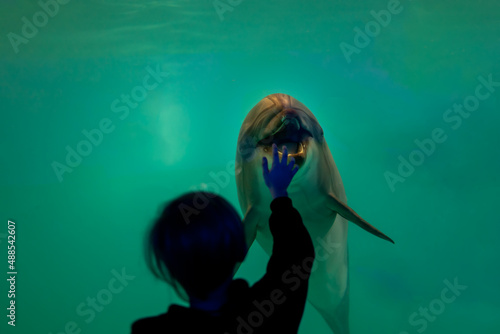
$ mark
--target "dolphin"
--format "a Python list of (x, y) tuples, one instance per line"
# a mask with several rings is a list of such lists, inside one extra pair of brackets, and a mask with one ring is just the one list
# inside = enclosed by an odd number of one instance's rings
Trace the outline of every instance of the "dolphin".
[[(235, 171), (238, 199), (243, 215), (243, 223), (248, 248), (255, 239), (269, 256), (272, 252), (273, 239), (268, 224), (270, 213), (271, 196), (262, 176), (262, 157), (266, 156), (272, 163), (272, 144), (276, 143), (279, 149), (286, 144), (289, 154), (289, 158), (293, 157), (299, 168), (287, 190), (295, 208), (298, 210), (315, 246), (316, 256), (309, 281), (308, 300), (320, 314), (335, 334), (349, 334), (349, 283), (347, 233), (348, 221), (381, 238), (394, 243), (390, 238), (368, 223), (347, 205), (347, 200), (341, 177), (325, 139), (321, 126), (311, 111), (303, 104), (291, 96), (284, 94), (273, 94), (265, 97), (252, 108), (244, 120), (239, 133), (235, 163)], [(281, 160), (281, 150), (278, 154)]]

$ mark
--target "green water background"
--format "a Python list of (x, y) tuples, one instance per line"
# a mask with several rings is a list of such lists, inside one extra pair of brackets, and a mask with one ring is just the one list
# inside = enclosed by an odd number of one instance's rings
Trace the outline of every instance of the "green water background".
[[(500, 86), (454, 129), (443, 118), (446, 111), (475, 93), (479, 76), (500, 82), (500, 3), (496, 1), (400, 1), (401, 11), (348, 61), (340, 48), (341, 43), (355, 44), (355, 27), (362, 29), (374, 18), (370, 12), (386, 9), (390, 1), (242, 1), (220, 17), (210, 1), (72, 1), (66, 4), (27, 43), (19, 45), (17, 54), (8, 37), (9, 32), (21, 34), (23, 16), (31, 20), (41, 7), (34, 1), (3, 1), (0, 6), (0, 74), (1, 120), (0, 165), (0, 246), (3, 271), (7, 272), (7, 219), (16, 221), (16, 328), (7, 325), (8, 289), (5, 278), (0, 285), (1, 333), (60, 333), (73, 321), (82, 333), (127, 333), (133, 320), (165, 312), (170, 303), (181, 303), (174, 293), (147, 271), (142, 256), (142, 238), (147, 227), (163, 203), (181, 193), (215, 181), (211, 173), (224, 173), (235, 157), (237, 134), (247, 111), (266, 95), (279, 92), (290, 94), (308, 106), (320, 122), (344, 182), (350, 206), (396, 241), (395, 246), (372, 236), (352, 225), (349, 231), (351, 290), (350, 322), (353, 333), (498, 333), (500, 329), (499, 230), (498, 218)], [(115, 128), (71, 171), (59, 180), (52, 166), (55, 161), (65, 164), (67, 144), (74, 149), (85, 138), (81, 131), (94, 129), (107, 117)], [(418, 148), (415, 141), (429, 138), (435, 128), (441, 128), (447, 137), (405, 180), (390, 187), (384, 173), (398, 173), (400, 155), (406, 159)], [(112, 102), (142, 84), (149, 66), (170, 73), (123, 120), (113, 111)], [(422, 307), (437, 306), (447, 279), (468, 287), (424, 328), (410, 323), (409, 318)], [(83, 316), (76, 310), (88, 311), (87, 298), (104, 297), (114, 270), (135, 277), (98, 312)], [(253, 283), (262, 276), (268, 258), (256, 243), (237, 275)], [(307, 305), (300, 333), (331, 333), (312, 307)], [(235, 179), (217, 190), (238, 208)]]

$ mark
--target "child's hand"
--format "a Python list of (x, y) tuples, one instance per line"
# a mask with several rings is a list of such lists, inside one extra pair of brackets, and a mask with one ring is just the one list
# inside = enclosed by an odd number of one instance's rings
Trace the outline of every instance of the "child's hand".
[(273, 144), (273, 159), (271, 172), (268, 169), (268, 162), (266, 157), (263, 157), (263, 174), (266, 185), (270, 189), (273, 199), (279, 197), (288, 196), (287, 189), (293, 177), (298, 170), (298, 166), (294, 169), (295, 161), (292, 156), (290, 164), (287, 165), (288, 156), (287, 147), (283, 146), (281, 163), (279, 160), (278, 150), (276, 144)]

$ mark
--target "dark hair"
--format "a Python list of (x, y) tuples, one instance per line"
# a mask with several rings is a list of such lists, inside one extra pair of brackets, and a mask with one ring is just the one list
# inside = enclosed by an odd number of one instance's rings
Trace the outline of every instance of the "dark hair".
[(155, 221), (146, 237), (145, 252), (147, 265), (156, 277), (172, 285), (181, 298), (188, 299), (183, 292), (201, 299), (205, 299), (209, 293), (226, 281), (232, 275), (237, 262), (242, 262), (248, 250), (245, 239), (242, 221), (239, 215), (229, 202), (216, 194), (200, 191), (185, 194), (167, 203), (161, 214)]

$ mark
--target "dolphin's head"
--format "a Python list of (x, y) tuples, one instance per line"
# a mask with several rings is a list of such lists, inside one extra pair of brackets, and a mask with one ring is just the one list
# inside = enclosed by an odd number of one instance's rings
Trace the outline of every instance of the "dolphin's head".
[(283, 94), (273, 94), (264, 98), (254, 107), (250, 111), (244, 121), (239, 134), (238, 143), (237, 154), (243, 163), (255, 160), (259, 164), (263, 156), (267, 156), (269, 161), (272, 162), (272, 143), (277, 144), (281, 156), (282, 146), (286, 145), (290, 157), (294, 158), (297, 165), (301, 167), (308, 162), (308, 152), (311, 145), (321, 145), (324, 140), (323, 131), (317, 120), (310, 110), (300, 102), (289, 95)]

